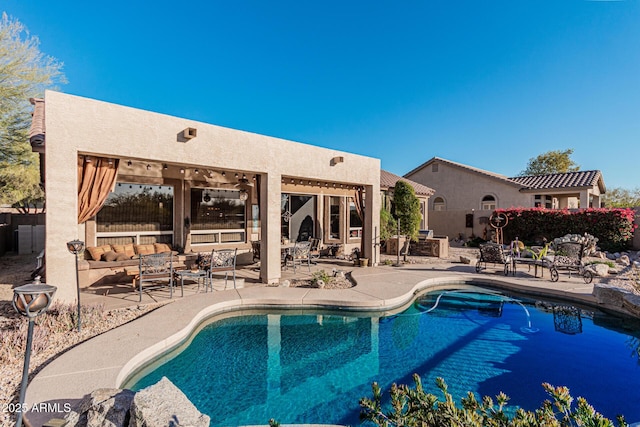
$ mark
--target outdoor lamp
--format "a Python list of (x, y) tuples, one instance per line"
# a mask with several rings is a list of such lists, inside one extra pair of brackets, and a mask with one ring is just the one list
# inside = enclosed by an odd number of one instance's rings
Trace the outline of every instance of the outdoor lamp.
[[(20, 393), (19, 398), (19, 408), (23, 407), (24, 403), (28, 378), (30, 355), (31, 351), (34, 322), (35, 317), (43, 313), (48, 309), (57, 288), (53, 286), (45, 284), (41, 284), (37, 276), (35, 282), (15, 288), (12, 303), (14, 308), (19, 314), (28, 318), (28, 329), (24, 363)], [(23, 411), (19, 410), (16, 425), (18, 427), (22, 426)]]
[(67, 243), (67, 248), (70, 253), (74, 254), (75, 258), (76, 275), (77, 297), (77, 327), (79, 333), (81, 330), (81, 320), (80, 291), (79, 281), (78, 264), (78, 254), (84, 250), (84, 242), (78, 240), (74, 240)]
[(246, 190), (240, 190), (239, 195), (239, 199), (242, 201), (246, 201), (248, 198), (248, 194)]

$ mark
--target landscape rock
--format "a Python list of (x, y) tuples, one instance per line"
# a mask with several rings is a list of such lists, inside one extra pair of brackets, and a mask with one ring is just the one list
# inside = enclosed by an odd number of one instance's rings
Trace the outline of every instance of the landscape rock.
[(201, 413), (177, 387), (164, 376), (159, 382), (137, 392), (134, 396), (130, 411), (131, 415), (129, 427), (166, 426), (179, 426), (208, 427), (210, 423), (210, 417)]
[(602, 283), (595, 283), (592, 293), (598, 303), (601, 304), (611, 305), (617, 307), (623, 307), (624, 296), (631, 294), (631, 292), (616, 286), (608, 284)]
[(623, 253), (615, 262), (624, 266), (629, 266), (630, 264), (630, 260), (628, 255), (624, 254)]
[(464, 264), (471, 264), (471, 258), (463, 255), (460, 255), (460, 262)]
[(69, 413), (65, 417), (67, 427), (120, 427), (129, 425), (130, 418), (129, 409), (135, 393), (131, 390), (113, 389), (99, 389), (85, 396), (84, 396), (78, 404), (76, 408)]
[(591, 264), (589, 267), (590, 270), (593, 271), (595, 275), (600, 277), (604, 277), (608, 276), (609, 272), (609, 266), (606, 264), (598, 263), (600, 264)]

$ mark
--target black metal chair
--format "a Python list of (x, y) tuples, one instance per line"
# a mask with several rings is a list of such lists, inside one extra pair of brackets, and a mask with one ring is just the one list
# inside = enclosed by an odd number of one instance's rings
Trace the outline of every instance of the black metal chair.
[(508, 275), (510, 271), (515, 275), (515, 266), (511, 254), (506, 252), (500, 244), (491, 242), (479, 245), (480, 257), (476, 264), (475, 268), (478, 273), (487, 268), (487, 263), (498, 264), (503, 264), (504, 276)]
[(586, 268), (582, 260), (584, 252), (584, 244), (576, 242), (563, 242), (555, 245), (554, 250), (554, 254), (549, 267), (550, 271), (551, 281), (555, 282), (559, 280), (559, 274), (558, 270), (567, 270), (571, 279), (571, 272), (577, 272), (587, 284), (591, 283), (593, 279), (593, 272)]
[[(171, 253), (161, 253), (157, 254), (139, 255), (139, 271), (137, 277), (139, 292), (139, 300), (142, 301), (142, 297), (143, 287), (149, 290), (158, 288), (168, 286), (170, 291), (170, 299), (173, 295), (174, 277), (173, 257)], [(149, 286), (146, 284), (154, 284)]]

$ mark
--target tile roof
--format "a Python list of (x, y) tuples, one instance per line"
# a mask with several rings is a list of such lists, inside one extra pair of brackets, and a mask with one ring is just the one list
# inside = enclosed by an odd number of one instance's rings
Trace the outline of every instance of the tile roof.
[(406, 177), (436, 162), (446, 164), (490, 177), (497, 179), (503, 182), (518, 186), (521, 191), (545, 189), (566, 189), (599, 186), (602, 194), (606, 191), (601, 171), (597, 170), (571, 172), (563, 173), (529, 176), (509, 177), (437, 157), (434, 157), (403, 176)]
[(386, 189), (393, 188), (399, 180), (406, 182), (411, 185), (414, 189), (416, 195), (425, 196), (430, 196), (434, 194), (435, 190), (421, 184), (399, 176), (391, 173), (387, 171), (381, 169), (380, 174), (380, 185), (381, 189)]
[(592, 187), (599, 184), (603, 190), (605, 185), (602, 181), (602, 173), (598, 170), (590, 170), (588, 171), (581, 171), (530, 176), (522, 176), (509, 178), (522, 186), (523, 190), (532, 189), (559, 189), (585, 187)]

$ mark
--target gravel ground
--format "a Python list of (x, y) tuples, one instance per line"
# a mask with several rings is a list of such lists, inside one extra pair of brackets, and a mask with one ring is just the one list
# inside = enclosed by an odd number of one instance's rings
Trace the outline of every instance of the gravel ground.
[[(0, 258), (0, 404), (3, 409), (0, 413), (0, 425), (5, 426), (15, 424), (15, 414), (8, 410), (10, 403), (17, 403), (23, 367), (27, 328), (28, 322), (16, 313), (12, 306), (13, 288), (31, 282), (31, 273), (35, 267), (35, 256), (29, 256), (8, 254)], [(54, 303), (46, 315), (42, 315), (36, 320), (29, 374), (31, 378), (59, 354), (78, 343), (128, 322), (166, 303), (143, 305), (126, 309), (106, 311), (101, 307), (83, 308), (81, 333), (76, 332), (74, 323), (69, 316), (52, 314), (68, 312), (75, 313), (75, 305), (63, 305)]]

